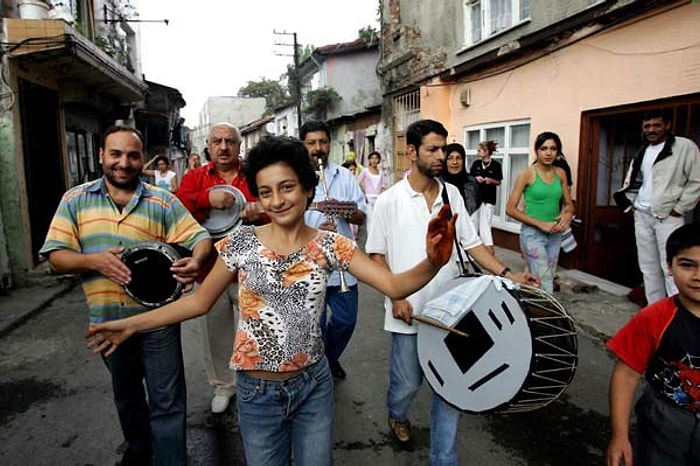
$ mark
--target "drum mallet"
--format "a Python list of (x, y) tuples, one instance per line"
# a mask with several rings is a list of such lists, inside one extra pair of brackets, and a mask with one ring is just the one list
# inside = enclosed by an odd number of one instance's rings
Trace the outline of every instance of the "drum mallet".
[(445, 325), (436, 320), (418, 315), (412, 315), (412, 319), (416, 320), (422, 323), (432, 326), (436, 328), (456, 334), (463, 337), (468, 337), (470, 336), (466, 333), (451, 327)]

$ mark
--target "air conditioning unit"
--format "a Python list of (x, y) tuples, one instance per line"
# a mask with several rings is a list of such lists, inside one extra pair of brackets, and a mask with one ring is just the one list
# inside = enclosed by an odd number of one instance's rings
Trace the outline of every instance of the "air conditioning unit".
[(460, 91), (460, 102), (463, 107), (469, 107), (471, 104), (471, 89), (468, 87), (466, 87)]

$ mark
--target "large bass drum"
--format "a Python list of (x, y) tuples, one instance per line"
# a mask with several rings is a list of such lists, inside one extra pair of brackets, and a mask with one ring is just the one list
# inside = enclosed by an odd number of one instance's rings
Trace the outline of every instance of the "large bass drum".
[(573, 378), (577, 367), (577, 336), (573, 321), (562, 306), (553, 296), (536, 288), (522, 287), (508, 280), (491, 276), (460, 277), (451, 281), (445, 289), (426, 305), (423, 316), (465, 333), (466, 337), (422, 323), (418, 324), (418, 355), (425, 376), (434, 391), (450, 404), (465, 412), (480, 413), (492, 411), (511, 412), (527, 412), (543, 407), (555, 400), (565, 391)]
[(170, 266), (186, 254), (185, 251), (177, 249), (169, 244), (160, 242), (143, 242), (125, 249), (121, 256), (122, 261), (131, 270), (131, 281), (123, 287), (130, 297), (144, 306), (153, 308), (165, 305), (179, 298), (182, 294), (183, 284), (174, 279)]

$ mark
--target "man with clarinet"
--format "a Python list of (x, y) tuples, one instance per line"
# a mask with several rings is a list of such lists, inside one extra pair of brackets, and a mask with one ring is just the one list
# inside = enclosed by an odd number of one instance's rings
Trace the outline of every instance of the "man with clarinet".
[[(313, 201), (305, 215), (305, 223), (312, 227), (336, 232), (350, 239), (354, 238), (350, 224), (361, 225), (365, 222), (367, 209), (364, 195), (353, 174), (347, 169), (329, 161), (331, 139), (329, 128), (326, 123), (319, 121), (308, 121), (300, 129), (300, 137), (307, 149), (312, 162), (319, 170), (319, 181)], [(358, 298), (357, 281), (351, 274), (334, 272), (329, 279), (326, 297), (326, 309), (330, 306), (331, 314), (329, 318), (326, 311), (322, 317), (321, 324), (326, 354), (333, 376), (338, 379), (344, 379), (347, 375), (338, 361), (350, 340), (356, 324), (358, 311)]]

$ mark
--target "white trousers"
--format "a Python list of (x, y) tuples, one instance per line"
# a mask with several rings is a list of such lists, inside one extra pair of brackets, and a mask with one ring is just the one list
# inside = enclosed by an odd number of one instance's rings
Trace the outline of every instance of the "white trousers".
[(370, 232), (370, 224), (375, 203), (378, 197), (377, 195), (366, 195), (367, 206), (366, 221), (365, 219), (366, 232)]
[(235, 381), (235, 372), (229, 368), (229, 362), (233, 353), (233, 345), (236, 332), (236, 322), (235, 315), (238, 311), (238, 284), (232, 284), (222, 294), (208, 313), (198, 318), (200, 327), (205, 368), (209, 384), (213, 386), (215, 395), (233, 396), (236, 390)]
[(651, 304), (661, 299), (679, 293), (669, 273), (666, 261), (666, 242), (671, 233), (685, 223), (683, 217), (675, 217), (669, 216), (663, 219), (659, 219), (650, 214), (639, 211), (634, 211), (635, 234), (639, 267), (642, 273), (647, 304)]
[(494, 242), (493, 241), (491, 226), (493, 214), (494, 205), (486, 203), (482, 203), (480, 207), (471, 216), (472, 222), (474, 225), (477, 233), (485, 246), (493, 246)]

